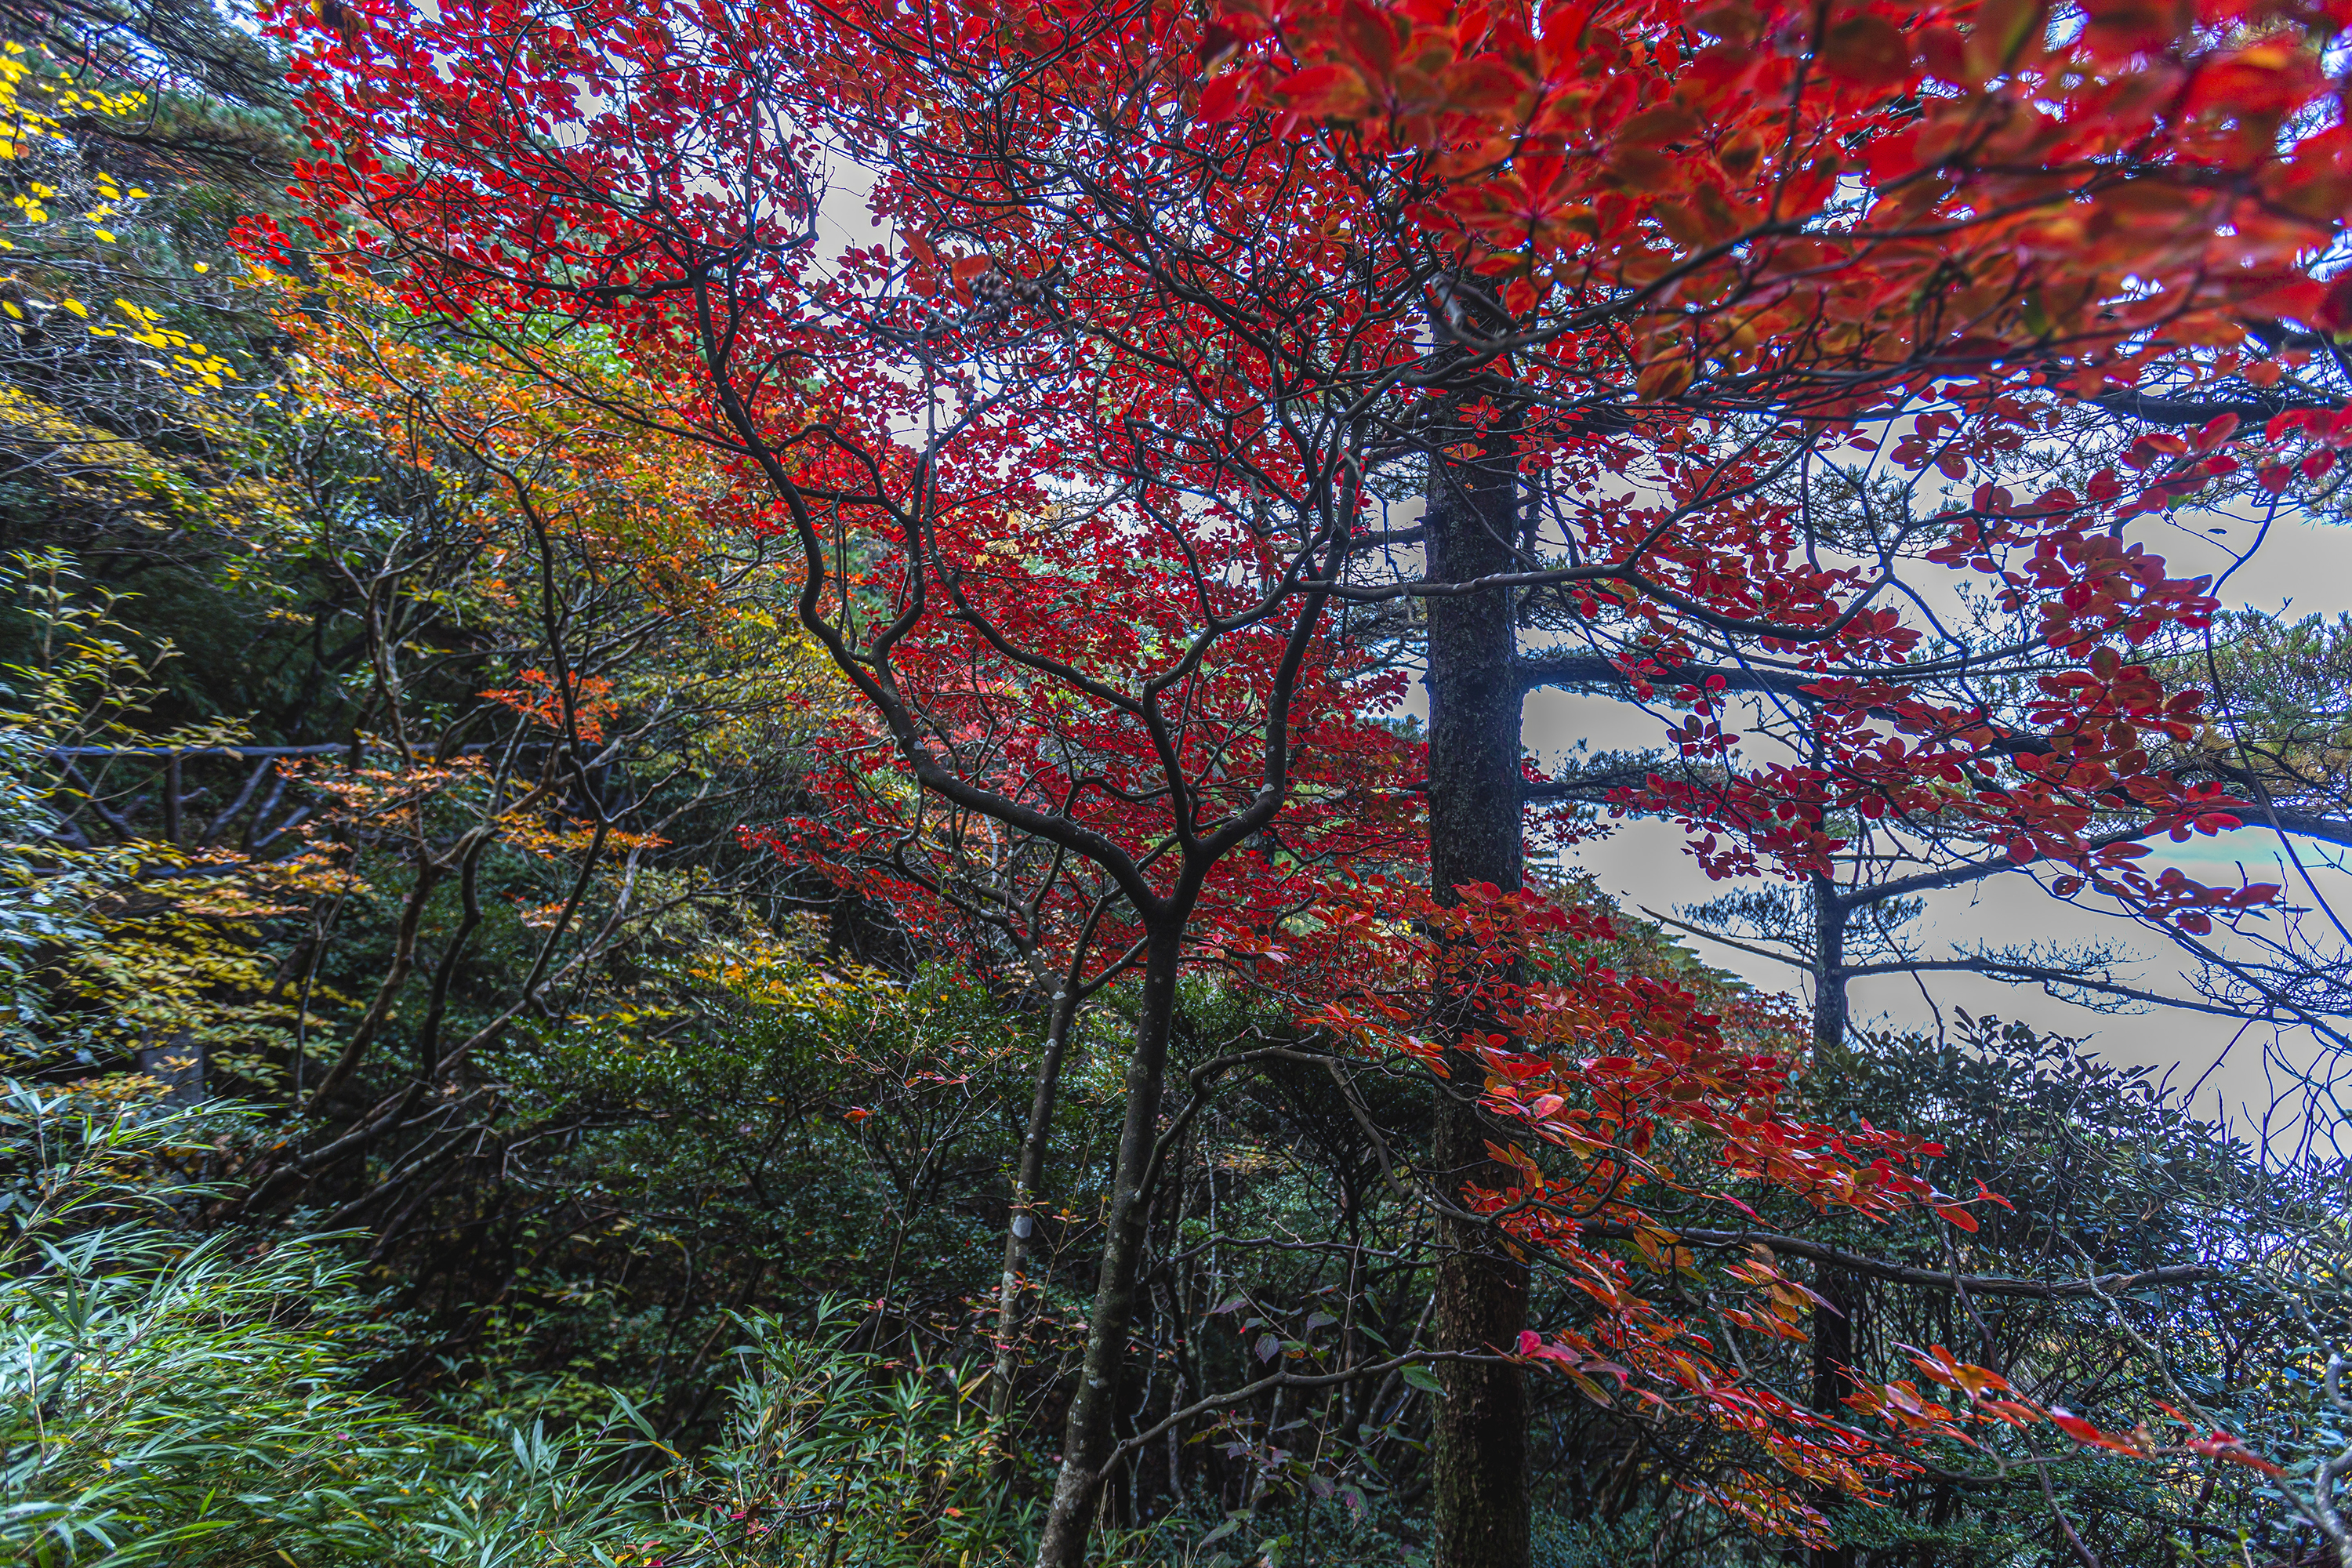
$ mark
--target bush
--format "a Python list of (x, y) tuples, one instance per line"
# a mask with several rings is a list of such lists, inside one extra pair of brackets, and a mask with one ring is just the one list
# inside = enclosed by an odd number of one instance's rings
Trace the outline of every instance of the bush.
[(385, 1335), (333, 1237), (270, 1241), (223, 1232), (193, 1243), (179, 1223), (206, 1190), (174, 1175), (237, 1131), (236, 1114), (213, 1106), (177, 1110), (7, 1085), (0, 1107), (13, 1233), (0, 1254), (0, 1355), (11, 1370), (0, 1403), (0, 1556), (10, 1562), (88, 1568), (259, 1563), (511, 1565), (816, 1565), (831, 1568), (966, 1568), (1012, 1551), (1022, 1520), (985, 1500), (991, 1436), (955, 1368), (899, 1366), (850, 1350), (851, 1322), (821, 1310), (816, 1338), (796, 1338), (772, 1319), (750, 1320), (732, 1422), (720, 1446), (691, 1461), (675, 1454), (625, 1401), (600, 1427), (553, 1434), (541, 1423), (467, 1427), (424, 1419), (364, 1380)]

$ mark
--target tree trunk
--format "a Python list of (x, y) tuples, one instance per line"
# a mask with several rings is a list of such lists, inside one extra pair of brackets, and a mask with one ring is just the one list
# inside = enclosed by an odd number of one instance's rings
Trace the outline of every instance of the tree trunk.
[(1150, 1194), (1143, 1183), (1151, 1160), (1162, 1092), (1185, 921), (1181, 915), (1163, 915), (1149, 936), (1137, 1025), (1125, 1081), (1127, 1102), (1106, 1222), (1097, 1287), (1078, 1384), (1069, 1407), (1062, 1462), (1038, 1548), (1036, 1568), (1082, 1568), (1104, 1468), (1113, 1446), (1113, 1416), (1122, 1381), (1120, 1373), (1137, 1303), (1139, 1266), (1144, 1247)]
[[(1844, 1045), (1849, 1012), (1844, 959), (1845, 931), (1852, 910), (1838, 900), (1836, 883), (1819, 874), (1811, 880), (1814, 931), (1814, 994), (1812, 1013), (1812, 1067), (1816, 1075), (1835, 1071), (1836, 1056)], [(1837, 1417), (1847, 1414), (1843, 1399), (1852, 1387), (1843, 1371), (1854, 1358), (1853, 1314), (1860, 1310), (1861, 1282), (1841, 1270), (1826, 1267), (1818, 1269), (1815, 1289), (1831, 1305), (1815, 1307), (1811, 1312), (1812, 1409)], [(1811, 1568), (1853, 1568), (1855, 1554), (1850, 1546), (1815, 1548), (1810, 1555)]]
[(1811, 906), (1814, 927), (1813, 958), (1812, 1061), (1816, 1072), (1831, 1070), (1835, 1053), (1843, 1047), (1849, 1016), (1848, 979), (1845, 970), (1845, 935), (1852, 910), (1838, 899), (1837, 886), (1832, 879), (1815, 874), (1811, 880)]
[[(1428, 653), (1431, 876), (1438, 898), (1451, 902), (1458, 887), (1478, 882), (1516, 889), (1522, 876), (1521, 694), (1515, 668), (1516, 633), (1510, 594), (1498, 591), (1429, 598)], [(1436, 1568), (1527, 1568), (1530, 1559), (1526, 1386), (1520, 1368), (1509, 1363), (1445, 1363), (1439, 1369), (1446, 1396), (1436, 1402), (1431, 1447)], [(1424, 518), (1431, 579), (1456, 583), (1507, 570), (1514, 557), (1517, 489), (1513, 441), (1506, 431), (1477, 438), (1475, 455), (1434, 458)], [(1434, 1328), (1438, 1349), (1454, 1352), (1513, 1352), (1527, 1318), (1528, 1268), (1486, 1225), (1441, 1221)], [(1475, 1105), (1485, 1070), (1466, 1053), (1454, 1054), (1451, 1080), (1438, 1098), (1431, 1152), (1439, 1180), (1456, 1192), (1465, 1183), (1507, 1187), (1512, 1177), (1485, 1152), (1491, 1131)], [(1448, 1027), (1478, 1031), (1487, 1021), (1473, 998), (1444, 1021)], [(1442, 994), (1476, 978), (1438, 976)]]
[[(1849, 1412), (1843, 1401), (1853, 1386), (1843, 1372), (1854, 1356), (1853, 1317), (1862, 1308), (1862, 1282), (1843, 1271), (1825, 1267), (1817, 1269), (1814, 1289), (1838, 1310), (1817, 1306), (1812, 1312), (1812, 1370), (1811, 1407), (1824, 1414), (1843, 1418)], [(1810, 1555), (1810, 1568), (1853, 1568), (1857, 1558), (1852, 1546), (1835, 1545), (1813, 1550)]]
[[(1022, 1283), (1037, 1224), (1032, 1211), (1040, 1189), (1067, 1039), (1076, 1008), (1078, 987), (1066, 975), (1053, 1004), (1044, 1053), (1039, 1063), (1033, 1105), (1019, 1157), (1010, 1207), (1001, 1281), (990, 1410), (1002, 1446), (1012, 1411), (1018, 1372)], [(1001, 1449), (996, 1468), (1000, 1482), (1010, 1481), (1010, 1447)]]

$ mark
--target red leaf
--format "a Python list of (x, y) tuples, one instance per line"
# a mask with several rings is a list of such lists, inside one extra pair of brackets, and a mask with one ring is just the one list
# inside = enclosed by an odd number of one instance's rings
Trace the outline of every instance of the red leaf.
[(1911, 51), (1902, 31), (1882, 17), (1867, 14), (1852, 16), (1832, 26), (1823, 37), (1817, 59), (1831, 75), (1867, 87), (1887, 88), (1906, 80), (1911, 73)]
[(1738, 0), (1721, 0), (1721, 2), (1688, 16), (1688, 20), (1703, 32), (1733, 44), (1747, 44), (1759, 37), (1763, 29), (1762, 20), (1752, 8)]
[(1361, 78), (1352, 68), (1334, 62), (1307, 68), (1286, 79), (1274, 91), (1294, 111), (1309, 118), (1347, 120), (1359, 115), (1370, 101), (1370, 96)]
[(2109, 60), (2159, 50), (2188, 30), (2194, 21), (2194, 12), (2180, 0), (2089, 0), (2083, 42), (2096, 56)]
[(2328, 281), (2326, 293), (2315, 311), (2314, 324), (2330, 334), (2342, 334), (2352, 331), (2352, 268), (2346, 268)]
[(2276, 1477), (2284, 1474), (2283, 1468), (2252, 1452), (2242, 1440), (2224, 1431), (2216, 1430), (2209, 1436), (2190, 1439), (2185, 1446), (2192, 1452), (2249, 1468), (2266, 1476)]
[(1447, 68), (1442, 79), (1442, 89), (1448, 107), (1461, 112), (1499, 116), (1512, 110), (1530, 86), (1524, 75), (1491, 55), (1482, 55), (1457, 63)]
[(1211, 78), (1201, 88), (1198, 102), (1198, 113), (1202, 123), (1213, 125), (1222, 124), (1238, 117), (1246, 106), (1251, 78), (1242, 71), (1232, 71)]
[(2083, 1444), (2136, 1457), (2143, 1457), (2144, 1448), (2126, 1437), (2105, 1431), (2090, 1422), (2074, 1415), (2062, 1407), (2053, 1406), (2048, 1411), (2049, 1419), (2069, 1436)]

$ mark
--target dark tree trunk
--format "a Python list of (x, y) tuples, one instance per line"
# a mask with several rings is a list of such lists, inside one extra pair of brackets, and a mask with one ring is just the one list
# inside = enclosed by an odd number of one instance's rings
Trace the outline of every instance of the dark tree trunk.
[(1853, 1386), (1843, 1372), (1852, 1363), (1854, 1352), (1853, 1315), (1859, 1309), (1859, 1282), (1843, 1270), (1822, 1266), (1818, 1271), (1813, 1289), (1834, 1306), (1836, 1310), (1816, 1308), (1812, 1338), (1812, 1408), (1824, 1414), (1843, 1415), (1847, 1408), (1843, 1401)]
[[(1460, 885), (1486, 882), (1509, 890), (1522, 882), (1521, 697), (1515, 668), (1516, 631), (1510, 594), (1499, 591), (1429, 598), (1428, 640), (1431, 874), (1438, 897), (1450, 901)], [(1437, 1568), (1526, 1568), (1530, 1561), (1526, 1385), (1517, 1365), (1447, 1362), (1439, 1372), (1446, 1394), (1434, 1411), (1432, 1446), (1433, 1502)], [(1444, 582), (1467, 581), (1510, 569), (1516, 532), (1517, 486), (1511, 437), (1498, 431), (1475, 441), (1475, 455), (1434, 458), (1425, 516), (1430, 577)], [(1443, 1221), (1433, 1328), (1439, 1349), (1456, 1352), (1513, 1351), (1527, 1317), (1528, 1271), (1486, 1225)], [(1475, 1105), (1485, 1070), (1467, 1054), (1456, 1054), (1447, 1090), (1439, 1096), (1431, 1151), (1439, 1183), (1456, 1193), (1465, 1182), (1504, 1187), (1512, 1178), (1485, 1152), (1491, 1131)], [(1483, 1029), (1482, 1008), (1458, 996), (1451, 1027)], [(1475, 976), (1439, 976), (1439, 990), (1460, 990)]]
[[(1814, 932), (1814, 998), (1812, 1013), (1812, 1066), (1816, 1076), (1834, 1072), (1837, 1055), (1843, 1047), (1849, 1015), (1844, 946), (1850, 908), (1839, 900), (1834, 881), (1818, 875), (1811, 882)], [(1854, 1355), (1853, 1314), (1861, 1310), (1861, 1281), (1838, 1269), (1819, 1268), (1814, 1289), (1832, 1305), (1815, 1307), (1811, 1314), (1812, 1384), (1811, 1404), (1815, 1410), (1838, 1417), (1847, 1414), (1843, 1401), (1852, 1385), (1843, 1373)], [(1853, 1568), (1856, 1559), (1851, 1546), (1815, 1549), (1810, 1555), (1811, 1568)]]
[(1097, 1292), (1078, 1384), (1069, 1406), (1061, 1466), (1038, 1549), (1037, 1568), (1082, 1568), (1106, 1465), (1114, 1446), (1113, 1419), (1122, 1384), (1121, 1370), (1139, 1300), (1139, 1267), (1144, 1248), (1150, 1194), (1145, 1189), (1161, 1101), (1185, 921), (1181, 916), (1164, 916), (1151, 933), (1142, 976), (1136, 1030), (1125, 1079), (1126, 1108), (1106, 1222)]
[[(1841, 1418), (1849, 1413), (1843, 1400), (1853, 1386), (1843, 1372), (1854, 1356), (1853, 1318), (1863, 1309), (1862, 1281), (1840, 1270), (1824, 1267), (1818, 1270), (1813, 1288), (1837, 1309), (1816, 1307), (1812, 1314), (1812, 1384), (1811, 1404), (1817, 1411)], [(1835, 1545), (1813, 1550), (1810, 1554), (1810, 1568), (1856, 1568), (1857, 1554), (1852, 1546)]]
[(1811, 882), (1811, 901), (1814, 930), (1814, 995), (1812, 1014), (1812, 1057), (1815, 1072), (1831, 1070), (1836, 1052), (1843, 1047), (1849, 1016), (1845, 960), (1845, 935), (1852, 910), (1840, 899), (1834, 880), (1816, 874)]

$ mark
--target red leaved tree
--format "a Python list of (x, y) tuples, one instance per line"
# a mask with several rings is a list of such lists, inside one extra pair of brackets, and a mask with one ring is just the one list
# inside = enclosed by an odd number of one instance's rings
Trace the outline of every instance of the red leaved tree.
[[(869, 809), (835, 864), (901, 858), (902, 881), (955, 893), (922, 838), (950, 815), (986, 823), (1019, 855), (1035, 845), (1089, 868), (1077, 899), (1108, 902), (1099, 943), (1138, 971), (1135, 1037), (1085, 1363), (1071, 1398), (1061, 1475), (1041, 1551), (1044, 1561), (1081, 1554), (1112, 1441), (1111, 1420), (1136, 1292), (1177, 978), (1203, 902), (1239, 909), (1288, 897), (1302, 845), (1310, 871), (1334, 825), (1379, 837), (1376, 816), (1346, 809), (1349, 792), (1392, 752), (1387, 732), (1362, 719), (1380, 696), (1352, 678), (1328, 612), (1362, 510), (1366, 445), (1379, 437), (1381, 410), (1325, 395), (1310, 372), (1240, 340), (1194, 279), (1220, 269), (1255, 280), (1272, 339), (1376, 366), (1412, 320), (1369, 318), (1345, 294), (1318, 289), (1302, 258), (1264, 240), (1254, 199), (1265, 186), (1213, 184), (1187, 197), (1180, 179), (1139, 199), (1078, 179), (1123, 161), (1096, 153), (1056, 165), (1017, 139), (1069, 135), (1056, 100), (1091, 101), (1101, 71), (1129, 73), (1124, 35), (1097, 36), (1007, 118), (991, 116), (995, 28), (962, 18), (945, 36), (893, 24), (882, 40), (830, 18), (706, 8), (520, 14), (504, 5), (446, 7), (432, 20), (351, 16), (343, 35), (314, 33), (299, 71), (310, 85), (314, 132), (339, 156), (303, 172), (340, 265), (399, 264), (400, 285), (418, 307), (469, 323), (488, 351), (559, 374), (534, 343), (582, 327), (610, 336), (675, 402), (637, 410), (729, 451), (776, 497), (777, 521), (802, 542), (806, 574), (797, 610), (873, 714), (893, 767), (927, 800), (857, 780)], [(900, 253), (818, 245), (812, 127), (887, 174), (876, 204), (900, 226)], [(1049, 252), (1081, 275), (1107, 324), (1082, 330), (1038, 279)], [(1060, 890), (1021, 940), (1080, 954)], [(878, 833), (914, 837), (909, 857), (877, 855)], [(1025, 188), (1049, 178), (1076, 217)]]
[[(2194, 923), (2260, 895), (2135, 877), (2108, 837), (2220, 826), (2227, 797), (2150, 765), (2143, 737), (2193, 721), (2124, 650), (2210, 612), (2210, 596), (2125, 537), (2127, 523), (2245, 465), (2255, 426), (2220, 421), (2146, 445), (2140, 472), (2021, 492), (1977, 473), (2086, 404), (2107, 410), (2265, 390), (2246, 335), (2352, 325), (2346, 300), (2301, 267), (2336, 236), (2348, 181), (2322, 14), (2264, 4), (2053, 18), (2021, 0), (1901, 7), (1315, 5), (1198, 13), (1148, 4), (790, 7), (444, 1), (430, 17), (366, 5), (284, 15), (322, 159), (302, 172), (322, 247), (341, 264), (394, 269), (411, 302), (471, 325), (497, 353), (555, 376), (535, 342), (592, 329), (675, 396), (639, 414), (715, 444), (767, 483), (807, 563), (799, 616), (862, 698), (926, 805), (1087, 863), (1140, 947), (1141, 1005), (1097, 1304), (1040, 1561), (1076, 1563), (1112, 1444), (1109, 1403), (1129, 1321), (1175, 979), (1203, 901), (1278, 908), (1244, 889), (1317, 754), (1343, 798), (1378, 773), (1346, 648), (1346, 606), (1425, 602), (1430, 717), (1431, 1055), (1453, 1082), (1425, 1162), (1453, 1189), (1438, 1319), (1448, 1388), (1433, 1449), (1441, 1555), (1450, 1563), (1525, 1562), (1521, 1355), (1580, 1365), (1599, 1349), (1521, 1338), (1529, 1247), (1585, 1269), (1624, 1350), (1654, 1319), (1555, 1211), (1517, 1131), (1628, 1168), (1657, 1118), (1685, 1123), (1737, 1171), (1871, 1213), (1925, 1197), (1916, 1177), (1775, 1111), (1784, 1069), (1733, 1052), (1671, 998), (1619, 1006), (1619, 982), (1593, 973), (1539, 1006), (1524, 940), (1448, 908), (1518, 910), (1523, 800), (1520, 625), (1546, 614), (1605, 641), (1608, 668), (1665, 694), (1694, 757), (1727, 757), (1719, 666), (1801, 686), (1793, 759), (1635, 786), (1691, 822), (1714, 866), (1822, 875), (1840, 813), (1933, 816), (2022, 859), (2061, 860), (2150, 917)], [(2054, 662), (2046, 702), (2013, 719), (1969, 690), (1984, 648), (1938, 634), (1923, 579), (1989, 570), (2019, 657)], [(1683, 1384), (1810, 1480), (1865, 1488), (1882, 1452), (1726, 1376)], [(871, 171), (887, 243), (837, 250), (824, 242), (821, 174), (829, 157)], [(1885, 513), (1869, 481), (1824, 477), (1901, 417), (1915, 428), (1885, 458), (1958, 487)], [(2263, 439), (2334, 442), (2336, 423), (2284, 405)], [(1372, 529), (1375, 500), (1427, 497), (1418, 528)], [(1764, 1489), (1756, 1515), (1808, 1531), (1794, 1502)]]
[[(1009, 825), (986, 798), (976, 802), (919, 788), (879, 725), (819, 740), (811, 784), (824, 807), (793, 828), (762, 828), (747, 835), (887, 910), (921, 952), (952, 953), (1045, 1019), (1031, 1110), (1016, 1166), (998, 1301), (993, 1414), (1007, 1420), (1018, 1382), (1025, 1267), (1036, 1249), (1036, 1215), (1062, 1070), (1081, 1005), (1146, 963), (1156, 929), (1103, 857)], [(1286, 809), (1227, 858), (1183, 917), (1194, 927), (1262, 929), (1316, 901), (1328, 878), (1414, 855), (1420, 830), (1417, 802), (1392, 784), (1410, 772), (1409, 748), (1369, 717), (1394, 700), (1402, 676), (1368, 667), (1348, 648), (1321, 648), (1295, 677), (1265, 664), (1281, 642), (1239, 643), (1181, 691), (1188, 761), (1173, 776), (1218, 783), (1254, 762), (1265, 693), (1291, 685), (1294, 708), (1318, 717), (1297, 727)], [(997, 798), (1077, 816), (1130, 854), (1145, 873), (1182, 852), (1168, 824), (1164, 762), (1138, 746), (1150, 733), (1115, 706), (1073, 698), (982, 637), (904, 642), (892, 660), (899, 689), (932, 753)], [(1005, 518), (979, 551), (992, 569), (964, 574), (960, 595), (1006, 638), (1118, 679), (1150, 666), (1150, 649), (1182, 647), (1194, 630), (1202, 586), (1145, 554), (1116, 512), (1083, 517), (1072, 511), (1038, 520)]]

